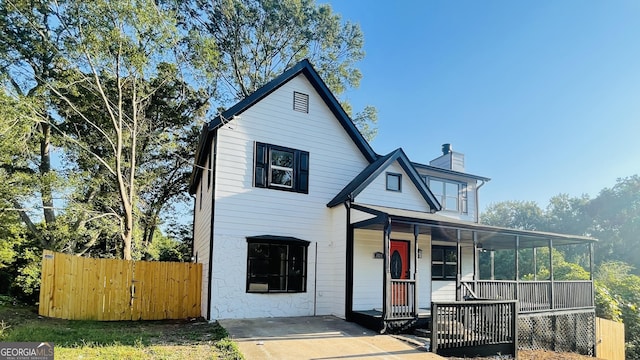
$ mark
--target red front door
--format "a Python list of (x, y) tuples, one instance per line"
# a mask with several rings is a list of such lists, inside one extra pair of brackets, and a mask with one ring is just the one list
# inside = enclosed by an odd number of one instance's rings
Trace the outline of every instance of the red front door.
[[(391, 276), (392, 280), (401, 279), (409, 279), (409, 242), (405, 241), (391, 240), (390, 245), (390, 258)], [(407, 297), (406, 284), (402, 283), (394, 283), (392, 286), (392, 305), (406, 305), (408, 301)]]

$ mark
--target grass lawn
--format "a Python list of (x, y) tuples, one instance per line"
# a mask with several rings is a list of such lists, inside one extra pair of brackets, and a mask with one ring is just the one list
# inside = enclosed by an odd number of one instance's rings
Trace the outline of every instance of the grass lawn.
[(228, 337), (226, 330), (217, 324), (210, 324), (204, 321), (181, 320), (177, 321), (124, 321), (114, 322), (76, 321), (42, 318), (37, 315), (37, 309), (32, 306), (15, 305), (6, 298), (0, 298), (0, 341), (37, 342), (54, 342), (56, 359), (184, 359), (243, 359), (236, 346)]

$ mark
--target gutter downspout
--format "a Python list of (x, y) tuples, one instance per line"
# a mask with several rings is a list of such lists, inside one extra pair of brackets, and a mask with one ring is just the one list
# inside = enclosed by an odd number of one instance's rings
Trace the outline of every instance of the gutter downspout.
[(485, 186), (486, 181), (482, 180), (480, 180), (481, 182), (481, 184), (475, 187), (475, 201), (476, 217), (475, 222), (478, 223), (479, 223), (480, 215), (479, 217), (480, 212), (479, 205), (479, 190), (484, 184)]

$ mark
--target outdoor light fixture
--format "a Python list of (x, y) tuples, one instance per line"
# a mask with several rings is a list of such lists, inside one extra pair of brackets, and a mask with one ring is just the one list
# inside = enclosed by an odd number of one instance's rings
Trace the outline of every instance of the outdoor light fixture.
[(417, 255), (419, 259), (422, 258), (422, 249), (418, 249), (418, 251)]

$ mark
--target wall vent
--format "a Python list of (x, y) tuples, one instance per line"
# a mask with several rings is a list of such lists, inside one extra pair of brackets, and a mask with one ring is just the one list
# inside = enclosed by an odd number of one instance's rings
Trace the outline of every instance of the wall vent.
[(309, 113), (309, 95), (304, 93), (296, 92), (294, 90), (293, 97), (293, 109), (300, 112)]

